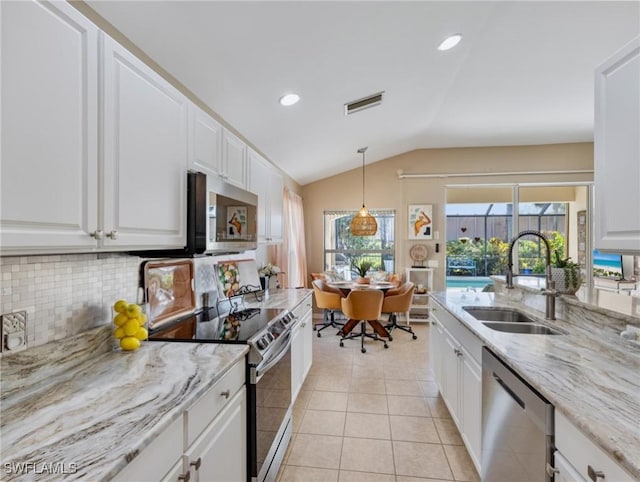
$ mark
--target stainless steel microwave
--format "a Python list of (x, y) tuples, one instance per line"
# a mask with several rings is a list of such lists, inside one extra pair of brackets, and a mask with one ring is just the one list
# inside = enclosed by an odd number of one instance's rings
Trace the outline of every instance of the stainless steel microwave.
[[(196, 177), (195, 186), (201, 183), (201, 176), (206, 177), (206, 214), (195, 219), (196, 231), (202, 233), (202, 228), (197, 226), (204, 218), (205, 222), (205, 252), (231, 252), (257, 248), (257, 205), (258, 199), (255, 194), (230, 184), (216, 177), (205, 175), (201, 173), (189, 173), (189, 177)], [(200, 193), (196, 192), (196, 200)], [(203, 247), (201, 242), (199, 247)]]

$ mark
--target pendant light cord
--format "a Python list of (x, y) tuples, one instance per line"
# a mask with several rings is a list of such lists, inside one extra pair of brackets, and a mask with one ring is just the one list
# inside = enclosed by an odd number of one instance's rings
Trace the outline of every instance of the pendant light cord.
[(362, 165), (363, 163), (362, 172), (362, 198), (363, 196), (362, 206), (364, 209), (365, 205), (365, 151), (366, 151), (368, 147), (363, 147), (357, 150), (359, 151), (357, 152), (362, 153)]

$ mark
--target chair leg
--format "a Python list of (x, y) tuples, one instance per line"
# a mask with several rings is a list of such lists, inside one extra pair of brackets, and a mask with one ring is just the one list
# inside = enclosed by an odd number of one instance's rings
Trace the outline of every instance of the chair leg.
[[(364, 343), (365, 338), (370, 338), (377, 341), (383, 342), (384, 348), (388, 348), (388, 345), (384, 339), (378, 337), (377, 333), (370, 334), (366, 332), (366, 328), (367, 320), (360, 320), (361, 328), (360, 333), (350, 333), (341, 337), (340, 346), (343, 347), (344, 345), (344, 340), (346, 340), (361, 337), (361, 352), (366, 354), (366, 349)], [(349, 320), (348, 324), (355, 320)]]
[(321, 338), (321, 331), (329, 327), (340, 328), (345, 324), (335, 321), (334, 310), (325, 309), (324, 311), (323, 322), (318, 329), (318, 324), (314, 325), (314, 331), (317, 331), (317, 336)]
[(397, 324), (397, 318), (396, 313), (391, 313), (389, 319), (389, 323), (384, 327), (389, 331), (390, 335), (389, 340), (391, 341), (393, 340), (391, 334), (394, 329), (399, 329), (406, 332), (410, 333), (412, 335), (412, 339), (417, 339), (417, 336), (409, 325), (406, 326)]

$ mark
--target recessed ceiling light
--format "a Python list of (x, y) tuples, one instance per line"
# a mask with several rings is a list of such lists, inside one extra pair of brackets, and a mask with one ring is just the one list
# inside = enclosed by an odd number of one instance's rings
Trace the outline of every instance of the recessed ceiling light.
[(437, 49), (443, 51), (449, 50), (450, 49), (454, 47), (459, 43), (462, 38), (462, 34), (456, 34), (449, 36), (442, 41), (438, 46)]
[(286, 106), (290, 106), (295, 104), (300, 100), (300, 96), (297, 94), (293, 93), (289, 93), (282, 96), (279, 101), (281, 105)]

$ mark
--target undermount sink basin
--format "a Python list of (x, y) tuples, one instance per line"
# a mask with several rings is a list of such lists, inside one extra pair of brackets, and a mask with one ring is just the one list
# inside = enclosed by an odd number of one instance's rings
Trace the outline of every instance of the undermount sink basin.
[(518, 323), (535, 323), (535, 320), (524, 314), (514, 309), (506, 308), (500, 308), (478, 307), (470, 306), (463, 308), (465, 311), (478, 320), (483, 321), (492, 321)]
[(503, 332), (519, 334), (555, 335), (559, 335), (563, 334), (559, 331), (537, 323), (509, 322), (481, 322), (487, 327), (494, 330)]

